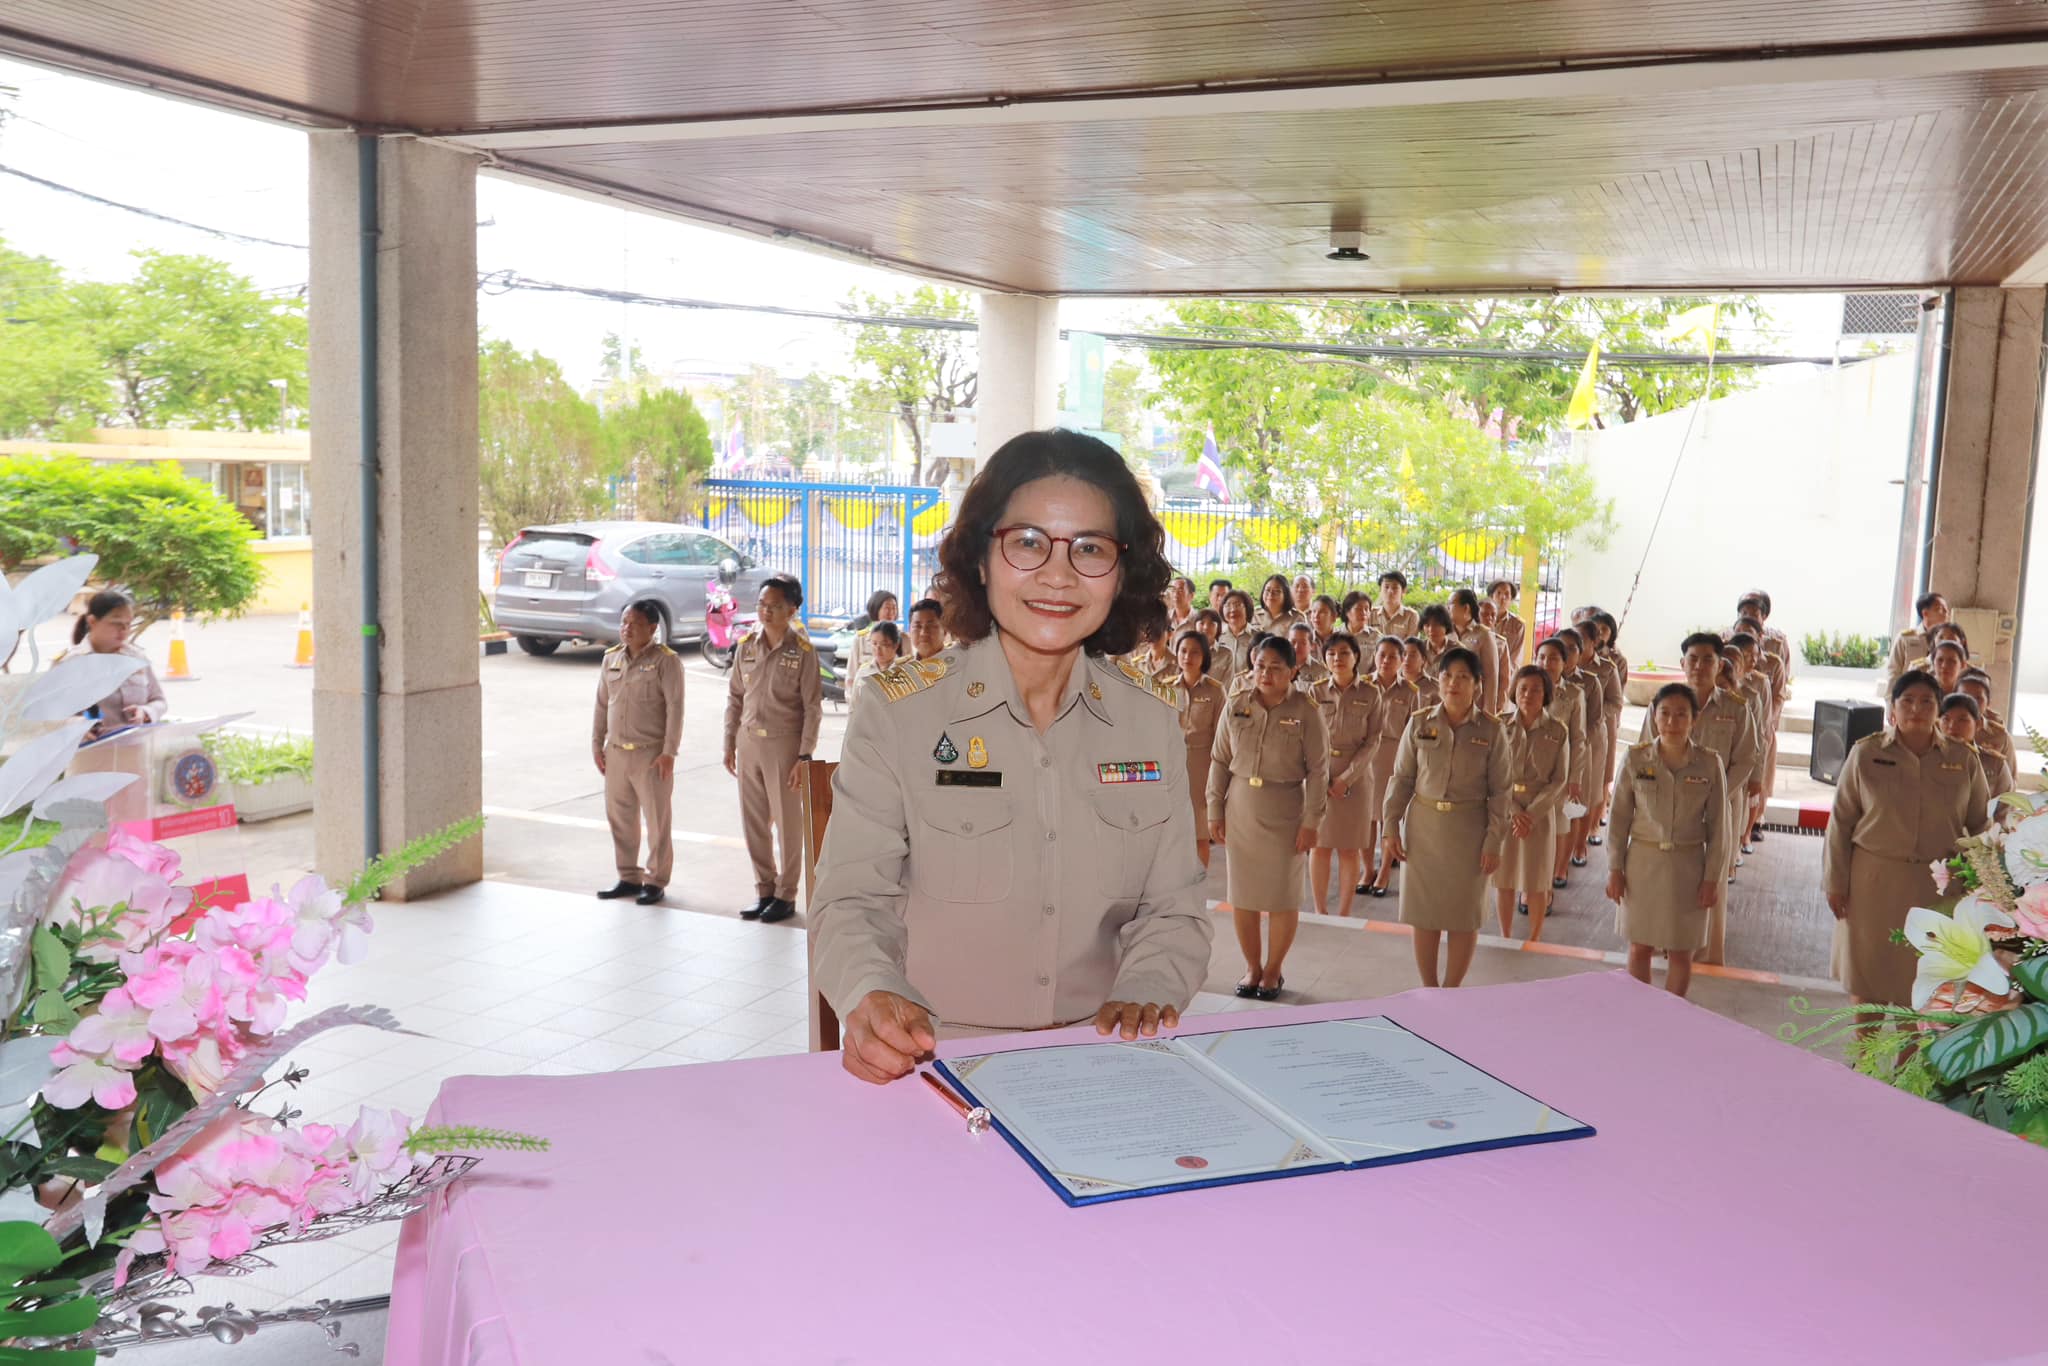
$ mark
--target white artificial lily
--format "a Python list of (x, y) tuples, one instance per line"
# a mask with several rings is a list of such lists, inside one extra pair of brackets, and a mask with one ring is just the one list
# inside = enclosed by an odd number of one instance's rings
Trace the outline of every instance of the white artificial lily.
[(2004, 996), (2011, 988), (2009, 974), (1994, 956), (1987, 927), (1994, 925), (2012, 927), (2015, 923), (2010, 915), (1983, 897), (1971, 894), (1958, 904), (1952, 917), (1920, 906), (1909, 910), (1903, 932), (1921, 955), (1911, 995), (1913, 1009), (1924, 1010), (1937, 989), (1944, 984), (1966, 981), (1996, 995)]

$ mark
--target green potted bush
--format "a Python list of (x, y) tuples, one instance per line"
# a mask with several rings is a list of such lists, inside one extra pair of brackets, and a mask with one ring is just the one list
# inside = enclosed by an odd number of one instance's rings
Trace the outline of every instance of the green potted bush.
[(221, 731), (204, 736), (204, 746), (217, 765), (222, 799), (233, 803), (242, 822), (256, 822), (309, 810), (313, 807), (313, 743), (310, 737), (297, 737), (287, 733), (274, 737), (240, 734)]

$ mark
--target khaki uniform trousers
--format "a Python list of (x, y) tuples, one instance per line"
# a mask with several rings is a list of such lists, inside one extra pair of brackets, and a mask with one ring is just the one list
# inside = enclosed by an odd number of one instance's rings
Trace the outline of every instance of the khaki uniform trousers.
[[(605, 793), (607, 814), (619, 878), (630, 883), (667, 887), (672, 871), (671, 802), (674, 776), (664, 779), (655, 772), (659, 751), (652, 747), (627, 750), (614, 744), (606, 747)], [(638, 861), (643, 817), (647, 834), (647, 859), (644, 866)]]
[[(761, 737), (743, 729), (736, 746), (736, 759), (745, 842), (753, 865), (757, 894), (794, 902), (798, 894), (803, 847), (801, 792), (788, 789), (787, 780), (799, 752), (800, 736), (794, 733)], [(780, 837), (779, 862), (774, 841)]]

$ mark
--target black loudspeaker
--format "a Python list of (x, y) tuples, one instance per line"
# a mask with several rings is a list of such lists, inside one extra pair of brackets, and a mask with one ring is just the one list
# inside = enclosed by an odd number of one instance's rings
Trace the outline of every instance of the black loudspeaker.
[(1880, 731), (1884, 724), (1884, 708), (1876, 704), (1843, 700), (1815, 701), (1809, 771), (1811, 778), (1831, 784), (1836, 783), (1852, 746), (1863, 737)]

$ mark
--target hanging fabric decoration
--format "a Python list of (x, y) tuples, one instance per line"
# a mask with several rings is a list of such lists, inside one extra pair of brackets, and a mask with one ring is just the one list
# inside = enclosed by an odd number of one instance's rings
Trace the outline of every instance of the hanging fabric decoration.
[(1506, 544), (1505, 538), (1499, 535), (1468, 531), (1451, 536), (1443, 542), (1441, 548), (1448, 559), (1461, 564), (1477, 566), (1486, 562)]
[(1257, 547), (1270, 555), (1276, 555), (1295, 546), (1301, 540), (1302, 530), (1298, 523), (1290, 520), (1266, 517), (1246, 519), (1241, 525), (1244, 535)]
[(912, 524), (914, 535), (921, 537), (932, 537), (942, 532), (948, 524), (950, 513), (949, 505), (945, 500), (941, 500), (914, 516)]
[(767, 528), (780, 524), (794, 505), (794, 500), (786, 497), (755, 497), (742, 498), (741, 505), (746, 516), (756, 527)]
[(1160, 512), (1160, 520), (1167, 535), (1179, 544), (1191, 548), (1205, 547), (1215, 540), (1227, 524), (1228, 519), (1219, 513), (1167, 509)]
[(865, 531), (874, 523), (881, 507), (877, 499), (848, 496), (834, 496), (827, 499), (827, 505), (836, 521), (843, 527), (852, 531)]

